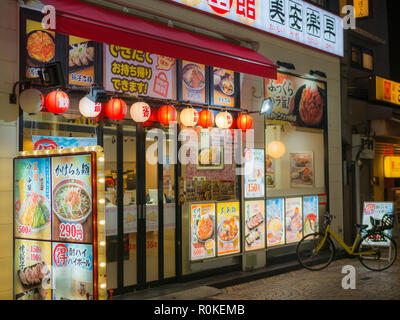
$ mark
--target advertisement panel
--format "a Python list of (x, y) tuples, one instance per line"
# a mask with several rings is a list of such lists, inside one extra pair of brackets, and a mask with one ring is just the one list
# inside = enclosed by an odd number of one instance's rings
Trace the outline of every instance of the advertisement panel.
[(229, 20), (239, 24), (296, 42), (334, 55), (343, 56), (343, 23), (342, 18), (308, 2), (300, 0), (248, 0), (244, 1), (222, 0), (169, 0), (178, 4), (187, 6), (197, 10)]
[(291, 187), (312, 187), (314, 184), (314, 161), (313, 152), (302, 152), (300, 153), (290, 153), (290, 167)]
[(53, 300), (89, 300), (93, 299), (93, 249), (92, 245), (53, 242), (52, 247), (53, 269), (53, 280), (55, 285), (53, 292)]
[(216, 256), (216, 248), (215, 244), (216, 240), (215, 231), (215, 203), (207, 203), (205, 204), (194, 204), (190, 206), (190, 245), (190, 256), (192, 261), (197, 260), (214, 257)]
[(318, 232), (319, 222), (319, 201), (318, 196), (304, 196), (303, 199), (303, 222), (304, 236), (309, 235), (307, 234)]
[(16, 239), (14, 257), (15, 257), (14, 284), (15, 298), (18, 300), (51, 300), (51, 295), (52, 278), (51, 273), (51, 242)]
[(213, 83), (212, 92), (212, 104), (221, 106), (230, 107), (235, 107), (235, 95), (237, 90), (239, 90), (235, 88), (235, 71), (219, 68), (212, 68)]
[(32, 139), (34, 150), (50, 150), (67, 148), (80, 147), (97, 146), (97, 138), (83, 137), (85, 138), (77, 137), (66, 137), (48, 136), (44, 136), (32, 135)]
[(68, 70), (69, 84), (76, 86), (90, 86), (94, 84), (95, 78), (95, 69), (96, 47), (95, 42), (88, 39), (81, 38), (73, 36), (68, 36), (69, 53), (68, 57)]
[(291, 243), (299, 241), (302, 239), (302, 197), (296, 198), (285, 198), (285, 214), (286, 236), (286, 243)]
[[(394, 202), (364, 202), (363, 209), (363, 213), (362, 224), (368, 225), (367, 229), (362, 230), (362, 236), (367, 232), (365, 231), (371, 229), (372, 225), (370, 219), (371, 216), (375, 219), (381, 220), (385, 214), (393, 214), (394, 206)], [(389, 241), (380, 240), (377, 236), (374, 239), (374, 245), (384, 245), (389, 246)], [(392, 230), (385, 230), (384, 233), (391, 237)]]
[(92, 224), (93, 220), (92, 213), (92, 202), (93, 198), (92, 189), (92, 167), (90, 155), (76, 155), (78, 156), (52, 157), (52, 189), (53, 203), (52, 207), (53, 217), (53, 240), (59, 241), (82, 242), (92, 242)]
[(207, 102), (206, 98), (207, 86), (208, 85), (206, 67), (205, 65), (183, 60), (182, 65), (180, 72), (182, 80), (181, 86), (182, 88), (182, 96), (180, 100), (201, 103), (205, 103)]
[(104, 67), (105, 85), (105, 90), (114, 92), (127, 93), (158, 98), (176, 100), (176, 59), (133, 49), (112, 45), (105, 45), (105, 63)]
[(51, 194), (50, 159), (46, 158), (32, 158), (30, 159), (16, 159), (14, 165), (14, 216), (15, 236), (24, 238), (50, 240), (51, 234)]
[(241, 228), (240, 223), (240, 202), (224, 202), (222, 203), (217, 203), (217, 248), (218, 256), (231, 254), (240, 252), (240, 242), (241, 236), (240, 232)]
[(279, 198), (277, 199), (268, 199), (266, 202), (267, 226), (267, 246), (273, 246), (283, 244), (285, 243), (285, 219), (284, 198)]
[(244, 178), (245, 198), (259, 198), (264, 197), (265, 190), (264, 177), (264, 149), (251, 149), (245, 148), (244, 152), (244, 156), (245, 164), (244, 163), (245, 174)]
[(245, 204), (245, 250), (248, 251), (256, 250), (265, 248), (265, 212), (264, 203), (263, 199), (258, 201), (246, 201)]
[(273, 105), (273, 110), (266, 114), (266, 119), (270, 122), (279, 124), (283, 122), (289, 122), (293, 125), (304, 127), (318, 128), (322, 128), (326, 114), (327, 97), (326, 86), (324, 82), (307, 79), (292, 75), (277, 72), (277, 80), (265, 79), (265, 98), (271, 98)]

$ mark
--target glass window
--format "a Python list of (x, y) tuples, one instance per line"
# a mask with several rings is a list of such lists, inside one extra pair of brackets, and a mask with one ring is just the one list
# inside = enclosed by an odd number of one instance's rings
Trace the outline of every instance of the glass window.
[(358, 67), (362, 65), (361, 60), (362, 62), (361, 49), (355, 46), (352, 46), (352, 65), (356, 67)]
[(363, 52), (363, 68), (372, 71), (374, 69), (373, 56), (372, 54), (367, 52)]

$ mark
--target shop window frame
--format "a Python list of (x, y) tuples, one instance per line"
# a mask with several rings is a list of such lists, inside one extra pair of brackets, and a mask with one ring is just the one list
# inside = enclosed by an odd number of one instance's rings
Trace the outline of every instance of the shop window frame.
[[(353, 43), (350, 43), (351, 51), (352, 54), (353, 50), (353, 48), (358, 50), (358, 51), (360, 55), (360, 64), (357, 63), (353, 61), (353, 58), (351, 53), (351, 67), (357, 69), (362, 70), (368, 72), (374, 72), (375, 70), (375, 60), (374, 51), (370, 49), (361, 46)], [(364, 65), (364, 54), (369, 54), (372, 58), (372, 69), (365, 68)]]

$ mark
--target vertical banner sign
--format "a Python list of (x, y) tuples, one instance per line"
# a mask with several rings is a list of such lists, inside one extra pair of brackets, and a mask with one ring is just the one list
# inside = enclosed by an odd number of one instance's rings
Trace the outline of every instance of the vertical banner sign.
[(69, 76), (69, 85), (84, 86), (89, 86), (93, 85), (95, 76), (94, 72), (95, 68), (95, 42), (90, 40), (73, 36), (69, 36), (69, 58), (68, 62)]
[(214, 257), (216, 256), (215, 239), (215, 203), (210, 203), (208, 204), (196, 204), (190, 206), (190, 235), (191, 251), (190, 256), (192, 261), (195, 260), (199, 260)]
[(265, 188), (264, 181), (264, 149), (250, 149), (246, 148), (244, 151), (245, 167), (245, 174), (244, 178), (245, 190), (245, 198), (259, 198), (264, 197), (264, 193)]
[(15, 242), (15, 272), (14, 286), (15, 298), (18, 300), (51, 300), (51, 289), (52, 285), (51, 274), (51, 242), (16, 239)]
[(343, 57), (343, 26), (342, 18), (305, 1), (299, 0), (240, 0), (236, 1), (230, 0), (170, 0), (177, 3), (185, 5), (212, 15), (218, 16), (245, 26), (297, 42), (315, 49)]
[(91, 155), (76, 155), (78, 156), (58, 157), (52, 158), (52, 166), (53, 214), (53, 240), (59, 241), (78, 242), (92, 242), (92, 224), (93, 220), (92, 213), (92, 180)]
[(50, 158), (32, 158), (30, 159), (18, 159), (15, 161), (14, 174), (14, 216), (15, 236), (30, 239), (35, 239), (50, 240), (51, 236), (51, 195), (50, 172)]
[(283, 197), (278, 199), (269, 199), (266, 201), (267, 221), (267, 246), (273, 246), (283, 244), (285, 243), (285, 220), (284, 201)]
[(245, 204), (245, 250), (248, 251), (260, 249), (265, 249), (265, 214), (264, 203), (263, 199), (258, 201), (246, 201)]
[(302, 197), (296, 198), (285, 198), (286, 203), (285, 205), (286, 215), (285, 219), (286, 225), (286, 243), (290, 243), (300, 241), (302, 237)]
[(318, 214), (318, 205), (319, 203), (318, 196), (304, 196), (303, 199), (303, 222), (304, 236), (305, 236), (312, 233), (318, 232), (319, 215)]
[(234, 71), (229, 70), (220, 68), (213, 68), (213, 85), (212, 96), (213, 100), (212, 101), (214, 105), (229, 107), (235, 107), (235, 75)]
[(105, 45), (105, 90), (159, 98), (176, 100), (176, 59), (133, 49), (112, 45)]
[(206, 103), (206, 87), (207, 83), (206, 70), (206, 66), (204, 65), (191, 62), (187, 61), (182, 61), (182, 67), (180, 71), (181, 72), (182, 80), (181, 87), (182, 85), (182, 95), (181, 100), (186, 101), (202, 103)]
[(236, 253), (240, 252), (240, 206), (239, 202), (225, 202), (221, 203), (217, 203), (217, 241), (218, 245), (217, 248), (218, 256)]
[[(372, 225), (370, 219), (371, 216), (375, 219), (381, 220), (385, 214), (394, 214), (394, 202), (364, 202), (362, 224), (368, 225), (368, 228), (363, 230), (362, 233), (364, 235), (366, 230), (371, 229)], [(374, 245), (388, 246), (389, 242), (381, 239), (375, 236), (373, 240)], [(391, 237), (391, 230), (385, 230), (384, 233)]]

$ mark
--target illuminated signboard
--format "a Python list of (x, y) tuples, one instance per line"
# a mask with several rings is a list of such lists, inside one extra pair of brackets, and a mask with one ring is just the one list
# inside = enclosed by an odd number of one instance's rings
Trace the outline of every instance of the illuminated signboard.
[(105, 262), (105, 236), (104, 189), (104, 150), (98, 146), (67, 149), (24, 151), (14, 161), (14, 295), (15, 299), (32, 300), (79, 300), (106, 299)]
[(400, 157), (398, 156), (388, 156), (384, 157), (384, 174), (385, 178), (399, 178), (400, 176)]
[(281, 37), (339, 56), (343, 57), (343, 35), (342, 18), (309, 3), (301, 0), (240, 0), (236, 1), (230, 0), (168, 0), (183, 5), (214, 15)]
[(354, 0), (353, 3), (353, 4), (355, 11), (355, 17), (358, 18), (369, 17), (369, 0)]
[(376, 76), (371, 76), (369, 79), (369, 99), (373, 101), (381, 101), (398, 105), (400, 105), (400, 83), (396, 82)]

